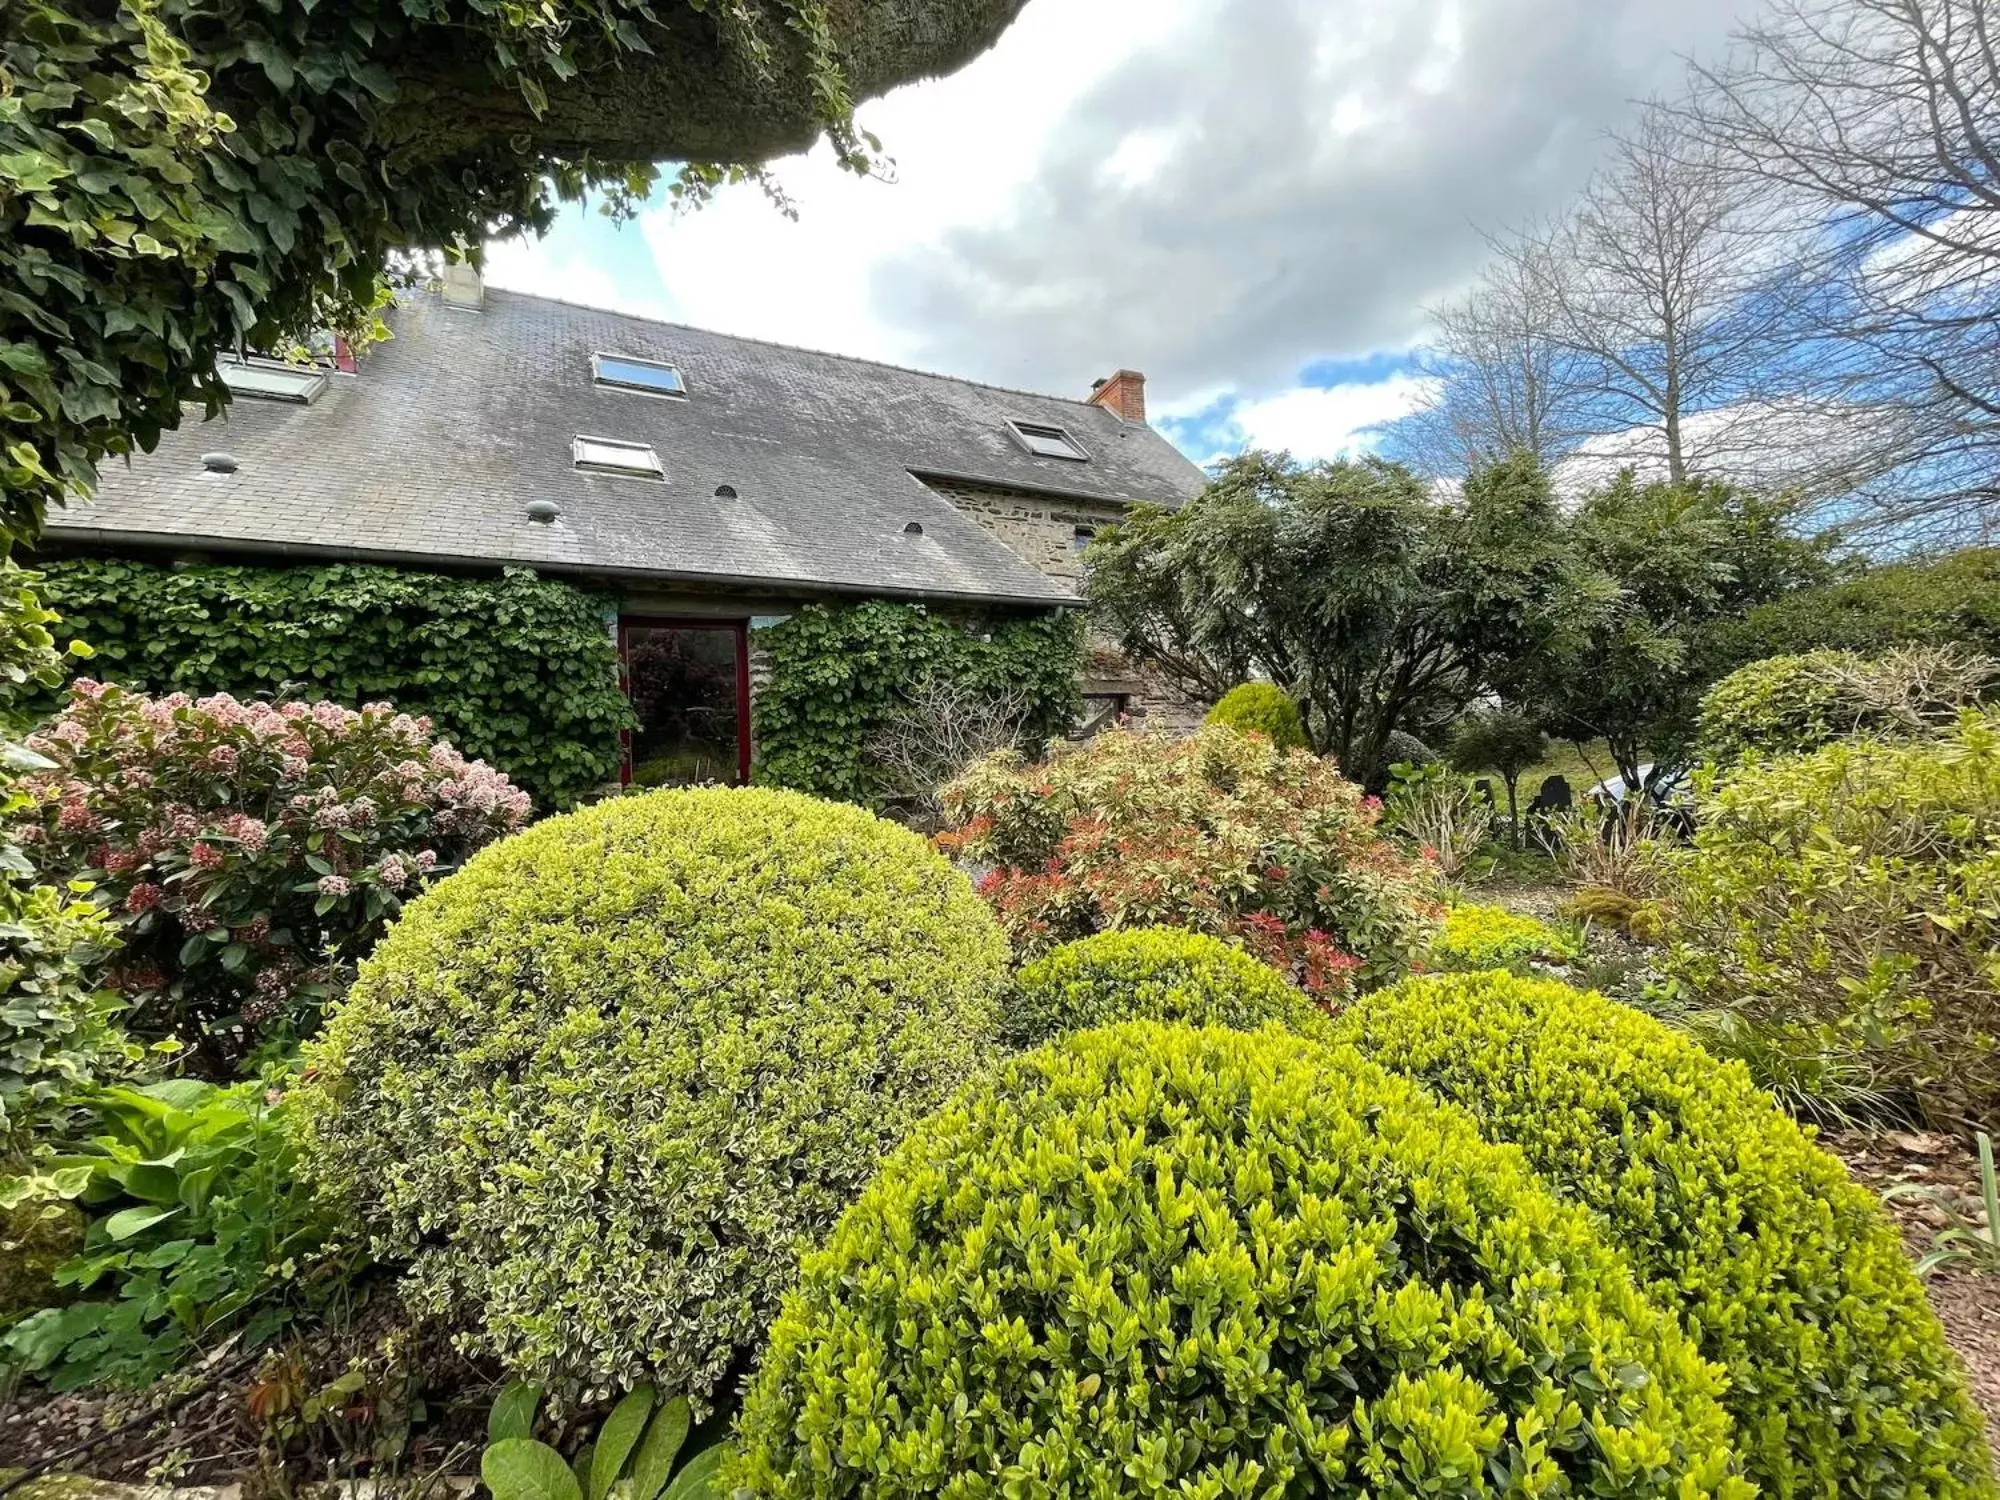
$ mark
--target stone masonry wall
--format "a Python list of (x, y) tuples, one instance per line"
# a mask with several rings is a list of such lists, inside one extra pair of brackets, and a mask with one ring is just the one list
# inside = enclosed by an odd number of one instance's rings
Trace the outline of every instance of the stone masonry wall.
[[(927, 485), (981, 525), (1037, 570), (1081, 592), (1083, 574), (1078, 529), (1094, 531), (1123, 519), (1124, 507), (1115, 503), (1062, 498), (951, 481), (927, 480)], [(1128, 699), (1133, 720), (1147, 727), (1183, 735), (1198, 725), (1209, 705), (1190, 700), (1157, 674), (1123, 657), (1111, 640), (1092, 632), (1082, 688), (1087, 695), (1122, 695)]]
[(1077, 534), (1080, 527), (1092, 531), (1122, 519), (1123, 507), (1114, 503), (1074, 500), (932, 479), (925, 483), (994, 535), (1037, 570), (1073, 586), (1081, 586), (1082, 571)]

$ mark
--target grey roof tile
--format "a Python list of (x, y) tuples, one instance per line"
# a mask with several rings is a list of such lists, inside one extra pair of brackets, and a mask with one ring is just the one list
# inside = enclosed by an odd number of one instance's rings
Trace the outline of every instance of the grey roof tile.
[[(337, 377), (311, 407), (239, 398), (221, 423), (189, 422), (129, 465), (107, 465), (96, 502), (55, 515), (47, 535), (60, 541), (255, 548), (414, 561), (508, 563), (614, 575), (1030, 602), (1071, 597), (921, 482), (920, 474), (1103, 501), (1178, 504), (1200, 489), (1202, 474), (1156, 433), (1099, 407), (493, 290), (480, 314), (447, 309), (431, 294), (415, 294), (390, 316), (396, 338), (364, 359), (359, 377)], [(599, 351), (668, 360), (679, 366), (690, 390), (686, 401), (595, 388), (590, 355)], [(578, 433), (653, 444), (665, 464), (666, 482), (577, 472), (569, 444)], [(1009, 419), (1064, 426), (1092, 453), (1088, 464), (1032, 456), (1006, 430)], [(206, 473), (199, 455), (221, 447), (239, 459), (235, 474)], [(555, 525), (530, 522), (525, 505), (543, 497), (562, 506)]]

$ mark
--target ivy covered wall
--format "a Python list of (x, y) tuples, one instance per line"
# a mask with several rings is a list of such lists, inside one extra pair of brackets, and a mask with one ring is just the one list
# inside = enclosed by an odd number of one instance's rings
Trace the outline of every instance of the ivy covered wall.
[(519, 568), (496, 577), (466, 578), (376, 566), (258, 567), (224, 565), (168, 566), (120, 560), (78, 559), (47, 563), (43, 596), (64, 618), (63, 630), (95, 648), (90, 674), (152, 692), (278, 694), (330, 699), (351, 705), (380, 700), (432, 718), (443, 736), (508, 773), (546, 808), (567, 806), (618, 774), (620, 732), (632, 719), (618, 684), (616, 650), (607, 617), (617, 601)]
[(838, 607), (808, 606), (777, 625), (754, 630), (751, 642), (765, 673), (753, 692), (752, 715), (757, 781), (868, 805), (878, 801), (882, 791), (868, 761), (867, 745), (919, 683), (938, 675), (994, 691), (1019, 693), (1033, 703), (1023, 737), (1040, 742), (1064, 734), (1075, 720), (1083, 645), (1080, 616), (1052, 613), (1006, 618), (951, 618), (920, 605), (876, 600)]

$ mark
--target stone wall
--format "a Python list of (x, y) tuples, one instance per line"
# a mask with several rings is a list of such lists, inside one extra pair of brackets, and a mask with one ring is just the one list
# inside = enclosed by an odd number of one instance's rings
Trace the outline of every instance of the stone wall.
[[(1055, 497), (953, 481), (927, 480), (928, 487), (946, 498), (1040, 572), (1082, 592), (1082, 544), (1099, 529), (1123, 518), (1124, 507), (1116, 503)], [(1087, 699), (1123, 699), (1135, 725), (1182, 735), (1198, 725), (1209, 705), (1188, 699), (1157, 673), (1125, 658), (1109, 639), (1094, 633), (1089, 641), (1082, 690)]]
[(1079, 532), (1091, 533), (1122, 518), (1124, 508), (1117, 503), (1077, 500), (940, 480), (926, 480), (928, 487), (946, 498), (1043, 574), (1079, 588), (1082, 578)]

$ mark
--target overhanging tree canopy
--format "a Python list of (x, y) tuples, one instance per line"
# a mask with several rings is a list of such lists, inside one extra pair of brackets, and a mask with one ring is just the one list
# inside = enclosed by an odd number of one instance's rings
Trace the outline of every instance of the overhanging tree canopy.
[(828, 134), (846, 164), (863, 170), (876, 146), (854, 126), (852, 100), (961, 65), (995, 40), (1025, 0), (120, 0), (7, 0), (0, 8), (0, 545), (37, 535), (47, 506), (88, 489), (104, 456), (150, 447), (192, 401), (216, 411), (228, 398), (214, 370), (219, 346), (282, 349), (325, 327), (363, 338), (373, 331), (388, 258), (402, 248), (475, 245), (492, 233), (547, 227), (558, 200), (598, 186), (625, 204), (650, 187), (658, 160), (690, 162), (676, 190), (699, 194), (727, 176)]

